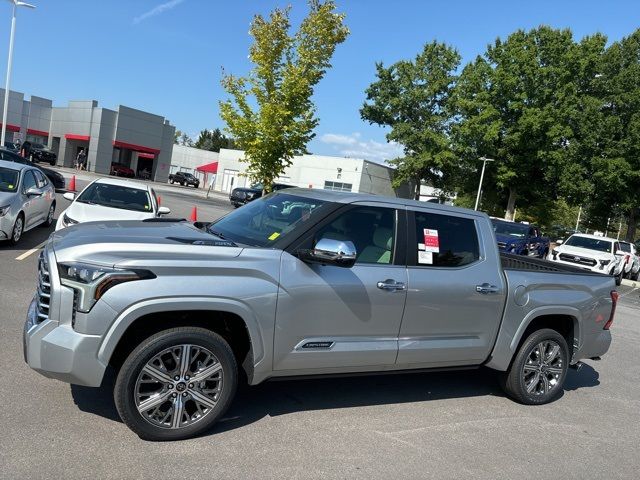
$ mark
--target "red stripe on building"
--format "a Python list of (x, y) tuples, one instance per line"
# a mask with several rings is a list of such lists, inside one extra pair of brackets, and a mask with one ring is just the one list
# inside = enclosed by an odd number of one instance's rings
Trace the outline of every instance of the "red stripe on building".
[[(8, 131), (15, 132), (19, 132), (20, 130), (20, 126), (13, 125), (11, 124), (7, 124), (6, 130)], [(2, 127), (2, 123), (0, 123), (0, 128)]]
[(35, 135), (39, 136), (48, 137), (50, 132), (37, 130), (36, 129), (32, 129), (28, 128), (27, 130), (27, 134)]
[(65, 134), (65, 139), (70, 140), (89, 141), (90, 141), (90, 136), (73, 134)]
[(129, 149), (134, 151), (147, 153), (156, 154), (160, 153), (160, 150), (144, 146), (133, 144), (128, 143), (116, 140), (112, 142), (114, 147)]
[(138, 157), (141, 158), (149, 159), (153, 159), (155, 158), (155, 154), (149, 153), (138, 152)]

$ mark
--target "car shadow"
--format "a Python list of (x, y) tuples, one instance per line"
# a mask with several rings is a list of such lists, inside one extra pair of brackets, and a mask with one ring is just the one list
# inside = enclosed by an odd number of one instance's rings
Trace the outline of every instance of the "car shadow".
[[(296, 380), (271, 381), (255, 386), (244, 385), (239, 388), (230, 408), (211, 430), (201, 435), (206, 436), (245, 427), (263, 418), (284, 415), (299, 412), (420, 402), (453, 398), (492, 396), (505, 397), (498, 384), (496, 372), (485, 368), (476, 370), (396, 374)], [(71, 393), (74, 403), (83, 411), (121, 423), (112, 395), (116, 375), (109, 369), (100, 388), (93, 388), (71, 385)], [(569, 370), (564, 390), (575, 390), (599, 385), (599, 373), (586, 363), (580, 371)]]
[(12, 245), (7, 241), (0, 241), (0, 250), (7, 251), (19, 251), (24, 252), (36, 247), (46, 240), (55, 230), (55, 223), (57, 219), (55, 219), (51, 226), (45, 228), (39, 226), (35, 227), (28, 231), (23, 233), (22, 236), (16, 245)]

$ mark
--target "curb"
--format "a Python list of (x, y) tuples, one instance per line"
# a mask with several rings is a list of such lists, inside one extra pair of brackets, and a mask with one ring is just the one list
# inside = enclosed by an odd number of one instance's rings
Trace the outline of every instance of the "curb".
[(622, 280), (622, 285), (629, 286), (635, 288), (640, 288), (640, 281), (636, 281), (625, 279)]

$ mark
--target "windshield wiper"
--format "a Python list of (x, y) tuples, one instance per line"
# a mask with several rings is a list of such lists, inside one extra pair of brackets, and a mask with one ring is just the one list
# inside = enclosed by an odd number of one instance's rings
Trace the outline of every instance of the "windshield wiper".
[(222, 234), (220, 232), (212, 231), (214, 230), (209, 230), (209, 234), (210, 233), (222, 239), (222, 240), (226, 240), (226, 237)]

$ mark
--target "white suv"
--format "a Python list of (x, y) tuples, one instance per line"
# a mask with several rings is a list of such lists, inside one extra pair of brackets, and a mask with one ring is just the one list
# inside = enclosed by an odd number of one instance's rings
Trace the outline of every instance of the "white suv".
[(620, 286), (624, 272), (624, 252), (620, 251), (620, 246), (618, 241), (612, 238), (583, 234), (574, 234), (567, 239), (563, 244), (553, 249), (550, 258), (552, 261), (581, 268), (595, 272), (612, 275), (616, 277), (616, 284)]
[(630, 279), (635, 281), (638, 280), (639, 275), (640, 271), (640, 258), (638, 257), (637, 250), (635, 245), (631, 243), (623, 241), (619, 241), (620, 249), (624, 254), (623, 260), (624, 266), (624, 272), (623, 276)]

